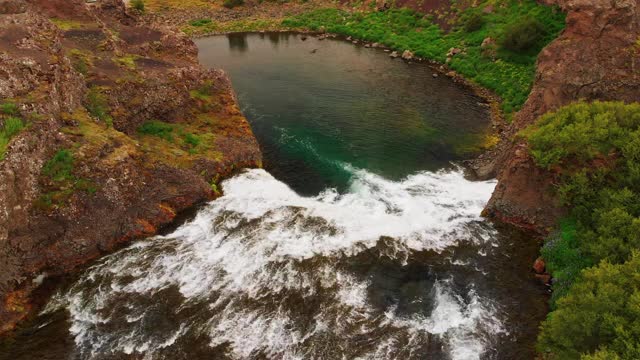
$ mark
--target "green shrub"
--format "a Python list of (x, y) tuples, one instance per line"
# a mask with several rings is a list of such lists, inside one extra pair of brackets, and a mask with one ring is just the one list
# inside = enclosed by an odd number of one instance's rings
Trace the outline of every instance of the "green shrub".
[(72, 173), (73, 169), (74, 161), (72, 153), (66, 149), (62, 149), (57, 152), (44, 166), (42, 170), (42, 174), (50, 179), (55, 182), (61, 182), (68, 181), (73, 179)]
[(85, 101), (85, 106), (89, 113), (94, 117), (104, 122), (110, 126), (113, 120), (110, 114), (110, 110), (109, 105), (107, 99), (104, 95), (99, 87), (93, 86), (87, 93)]
[(130, 3), (131, 7), (136, 10), (140, 12), (144, 12), (145, 8), (145, 5), (144, 0), (131, 0)]
[(170, 124), (159, 121), (147, 121), (138, 128), (138, 133), (148, 135), (159, 137), (168, 141), (173, 141), (173, 128)]
[(230, 9), (235, 7), (240, 6), (244, 4), (244, 0), (223, 0), (223, 6)]
[(545, 37), (546, 31), (543, 24), (535, 18), (527, 16), (521, 19), (505, 28), (501, 42), (501, 46), (506, 49), (516, 52), (520, 52), (532, 49), (534, 47), (539, 45)]
[(188, 145), (192, 147), (196, 147), (201, 143), (201, 139), (197, 136), (193, 134), (189, 133), (186, 133), (184, 136), (184, 142)]
[(465, 32), (469, 33), (477, 31), (481, 29), (485, 22), (483, 17), (482, 14), (478, 13), (473, 13), (464, 20), (464, 22), (463, 27)]
[[(611, 291), (612, 296), (626, 302), (636, 299), (640, 307), (640, 294), (620, 293), (616, 287), (609, 289), (598, 284), (609, 281), (614, 286), (618, 280), (606, 278), (617, 269), (634, 269), (629, 274), (639, 282), (640, 246), (640, 104), (626, 104), (619, 102), (596, 102), (591, 104), (577, 103), (542, 116), (536, 124), (523, 132), (530, 145), (530, 151), (537, 165), (555, 171), (558, 176), (557, 190), (559, 197), (569, 208), (570, 221), (562, 222), (560, 235), (549, 238), (542, 251), (550, 272), (554, 278), (552, 306), (556, 309), (543, 324), (539, 345), (540, 351), (551, 351), (558, 359), (577, 359), (581, 357), (595, 359), (615, 354), (604, 358), (640, 359), (640, 328), (627, 326), (636, 321), (633, 314), (621, 310), (618, 303), (604, 305), (612, 300), (606, 292)], [(588, 268), (603, 261), (599, 267)], [(608, 305), (610, 312), (603, 311)]]
[(201, 27), (209, 25), (213, 23), (214, 22), (210, 19), (196, 19), (198, 20), (194, 20), (189, 23), (192, 26), (197, 27)]
[(5, 115), (8, 115), (13, 116), (18, 115), (19, 111), (19, 107), (15, 104), (11, 102), (6, 102), (1, 104), (0, 105), (0, 112)]
[(543, 324), (538, 341), (538, 350), (543, 353), (552, 353), (554, 359), (630, 359), (640, 359), (640, 253), (635, 252), (628, 262), (616, 265), (604, 262), (597, 266), (583, 270), (580, 278), (571, 288), (569, 294), (558, 300), (556, 310), (551, 313)]

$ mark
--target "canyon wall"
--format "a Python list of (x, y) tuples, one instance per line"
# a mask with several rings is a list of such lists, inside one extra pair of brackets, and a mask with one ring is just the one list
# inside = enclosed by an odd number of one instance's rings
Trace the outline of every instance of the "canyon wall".
[(535, 166), (524, 141), (517, 136), (518, 132), (535, 122), (540, 115), (576, 101), (615, 100), (630, 102), (640, 101), (640, 8), (638, 0), (545, 0), (546, 5), (558, 5), (567, 13), (566, 28), (562, 34), (542, 51), (538, 58), (536, 76), (532, 91), (522, 110), (516, 115), (505, 136), (509, 141), (505, 141), (497, 151), (496, 162), (499, 183), (485, 211), (487, 215), (497, 220), (545, 233), (554, 227), (565, 211), (553, 193), (555, 175)]
[[(65, 274), (133, 239), (153, 235), (182, 211), (218, 196), (217, 183), (237, 168), (261, 166), (261, 153), (248, 123), (240, 112), (228, 79), (223, 72), (203, 69), (197, 62), (197, 49), (190, 39), (161, 27), (141, 24), (136, 15), (127, 11), (120, 0), (104, 0), (89, 4), (82, 0), (0, 0), (0, 104), (10, 104), (18, 109), (11, 116), (23, 119), (25, 128), (11, 140), (0, 164), (0, 332), (7, 331), (28, 314), (33, 304), (32, 293), (44, 278)], [(0, 126), (9, 118), (0, 114)]]

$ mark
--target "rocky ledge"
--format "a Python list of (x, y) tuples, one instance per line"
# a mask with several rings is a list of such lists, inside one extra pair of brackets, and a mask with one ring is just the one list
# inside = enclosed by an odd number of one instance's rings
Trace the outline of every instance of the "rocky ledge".
[[(197, 62), (197, 49), (191, 40), (162, 27), (142, 24), (119, 0), (104, 0), (86, 3), (82, 0), (0, 0), (0, 129), (6, 141), (0, 153), (0, 333), (9, 331), (30, 312), (34, 303), (31, 295), (44, 278), (66, 274), (131, 240), (153, 235), (182, 211), (218, 196), (217, 183), (238, 168), (261, 166), (261, 153), (249, 125), (239, 110), (228, 79), (223, 72), (203, 69)], [(9, 125), (23, 124), (14, 128), (9, 136)]]
[(567, 14), (566, 27), (561, 36), (544, 49), (538, 58), (535, 82), (531, 93), (524, 107), (515, 117), (504, 138), (511, 139), (503, 142), (501, 147), (484, 159), (490, 159), (491, 166), (481, 160), (479, 168), (484, 174), (496, 170), (499, 182), (484, 213), (497, 220), (533, 230), (544, 234), (554, 227), (558, 219), (563, 216), (565, 210), (553, 192), (557, 174), (538, 168), (533, 162), (526, 143), (517, 136), (518, 132), (532, 124), (540, 115), (576, 101), (611, 100), (630, 102), (640, 102), (640, 8), (638, 0), (543, 0), (549, 5), (558, 4)]

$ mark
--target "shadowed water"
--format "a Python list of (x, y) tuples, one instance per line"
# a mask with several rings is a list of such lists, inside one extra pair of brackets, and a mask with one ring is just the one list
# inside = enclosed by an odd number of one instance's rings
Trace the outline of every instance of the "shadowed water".
[(203, 64), (227, 70), (266, 156), (265, 169), (248, 170), (221, 184), (225, 196), (201, 208), (196, 216), (169, 234), (141, 241), (99, 261), (57, 292), (41, 315), (1, 349), (14, 359), (532, 359), (537, 325), (546, 312), (544, 289), (535, 282), (528, 270), (538, 250), (535, 242), (514, 231), (497, 229), (479, 216), (495, 185), (495, 181), (471, 182), (450, 162), (466, 158), (482, 143), (488, 122), (485, 108), (466, 90), (444, 78), (434, 79), (428, 66), (391, 60), (384, 52), (333, 40), (302, 39), (294, 34), (240, 34), (198, 40)]

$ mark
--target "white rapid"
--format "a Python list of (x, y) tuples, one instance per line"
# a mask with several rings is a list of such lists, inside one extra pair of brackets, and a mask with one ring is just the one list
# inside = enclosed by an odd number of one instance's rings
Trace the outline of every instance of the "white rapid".
[[(395, 277), (384, 278), (388, 268), (404, 275), (415, 254), (427, 254), (442, 261), (443, 253), (460, 246), (491, 246), (496, 232), (479, 217), (496, 183), (466, 181), (461, 171), (421, 172), (395, 183), (368, 172), (347, 167), (354, 174), (350, 190), (342, 195), (330, 189), (314, 197), (301, 197), (264, 170), (248, 170), (223, 183), (224, 196), (201, 209), (195, 218), (168, 235), (141, 241), (106, 258), (86, 271), (68, 290), (57, 295), (45, 311), (64, 308), (70, 313), (71, 331), (82, 358), (118, 358), (130, 355), (147, 359), (180, 359), (187, 349), (193, 355), (185, 358), (236, 359), (480, 359), (504, 329), (497, 303), (478, 294), (473, 284), (454, 286), (453, 278), (430, 271), (427, 263), (416, 280), (398, 285)], [(380, 271), (375, 264), (379, 261), (388, 265)]]

